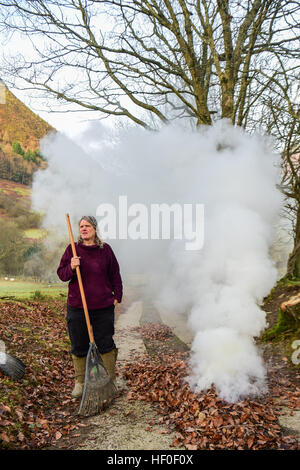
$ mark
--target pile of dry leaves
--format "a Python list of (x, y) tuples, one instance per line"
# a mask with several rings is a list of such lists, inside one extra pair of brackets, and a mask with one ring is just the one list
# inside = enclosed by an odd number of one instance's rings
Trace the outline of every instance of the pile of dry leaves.
[[(128, 401), (139, 399), (156, 404), (158, 410), (162, 415), (161, 421), (166, 424), (166, 434), (175, 429), (177, 433), (173, 446), (183, 444), (188, 450), (205, 449), (237, 449), (241, 450), (270, 449), (298, 449), (297, 440), (292, 436), (283, 436), (281, 428), (278, 423), (278, 414), (271, 395), (271, 389), (267, 396), (255, 400), (247, 399), (234, 404), (227, 403), (220, 399), (213, 387), (200, 395), (192, 392), (186, 380), (188, 373), (188, 353), (183, 352), (160, 355), (159, 361), (155, 361), (147, 356), (134, 363), (127, 363), (121, 370), (131, 389), (127, 397)], [(270, 386), (277, 396), (286, 396), (290, 401), (290, 405), (299, 405), (299, 390), (292, 393), (288, 391), (289, 382), (284, 379), (278, 381), (278, 377), (270, 377)], [(148, 325), (142, 329), (142, 334), (148, 338), (163, 339), (170, 333), (163, 325)]]
[(141, 327), (136, 328), (144, 339), (153, 340), (164, 340), (174, 335), (171, 328), (164, 324), (160, 323), (151, 323), (145, 325)]
[(64, 306), (62, 302), (56, 301), (51, 301), (51, 305), (37, 302), (16, 303), (18, 302), (2, 303), (0, 307), (0, 337), (5, 343), (8, 353), (20, 358), (26, 365), (26, 372), (22, 380), (14, 381), (0, 372), (1, 389), (0, 402), (0, 449), (38, 449), (46, 446), (82, 426), (73, 410), (79, 405), (70, 396), (73, 383), (73, 371), (70, 361), (69, 346), (65, 322)]
[[(165, 344), (165, 348), (158, 349), (159, 353), (155, 355), (156, 361), (146, 356), (124, 366), (120, 371), (127, 380), (131, 388), (127, 398), (131, 400), (141, 399), (155, 404), (161, 414), (161, 421), (165, 426), (165, 433), (176, 428), (175, 446), (182, 444), (188, 449), (297, 449), (296, 440), (290, 436), (283, 436), (282, 431), (277, 421), (276, 407), (272, 397), (283, 399), (291, 409), (299, 407), (300, 393), (291, 387), (287, 379), (276, 374), (270, 376), (270, 391), (267, 397), (255, 400), (247, 400), (234, 404), (229, 404), (219, 399), (213, 388), (200, 395), (193, 394), (185, 380), (188, 374), (188, 352), (165, 353), (173, 346), (171, 329), (160, 324), (151, 324), (141, 327), (140, 332), (146, 342), (155, 344), (155, 348), (160, 348), (159, 344)], [(0, 398), (0, 449), (34, 449), (47, 448), (64, 437), (80, 435), (80, 428), (86, 426), (77, 415), (78, 401), (69, 397), (73, 384), (73, 370), (70, 359), (69, 342), (66, 327), (64, 301), (52, 301), (47, 302), (8, 302), (0, 304), (0, 338), (5, 342), (8, 353), (20, 358), (27, 366), (24, 378), (18, 381), (14, 381), (0, 372), (1, 393)]]

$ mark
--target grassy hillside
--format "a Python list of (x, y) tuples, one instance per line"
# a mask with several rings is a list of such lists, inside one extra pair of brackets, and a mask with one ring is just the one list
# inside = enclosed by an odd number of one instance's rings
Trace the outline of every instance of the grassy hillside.
[(15, 223), (18, 228), (22, 233), (24, 238), (29, 240), (36, 241), (43, 239), (46, 235), (45, 230), (39, 228), (41, 219), (41, 216), (31, 210), (31, 187), (3, 179), (0, 179), (0, 219), (3, 224), (5, 220), (8, 223)]
[(39, 168), (45, 167), (46, 163), (39, 151), (39, 142), (42, 137), (51, 132), (55, 132), (55, 129), (33, 112), (17, 98), (5, 86), (5, 99), (0, 102), (0, 178), (23, 184), (30, 185), (32, 181), (32, 174)]
[(43, 136), (52, 131), (56, 130), (28, 108), (6, 88), (5, 93), (5, 104), (0, 104), (0, 145), (3, 151), (5, 152), (11, 153), (11, 147), (14, 140), (17, 140), (25, 150), (35, 150), (39, 148), (39, 141)]
[(17, 202), (21, 199), (24, 199), (24, 203), (26, 201), (30, 202), (31, 192), (31, 188), (25, 185), (20, 184), (3, 179), (0, 179), (0, 195), (4, 194), (8, 197), (15, 202)]
[(45, 231), (40, 228), (41, 222), (41, 215), (31, 210), (31, 187), (3, 179), (0, 179), (0, 222), (2, 230), (0, 232), (0, 273), (3, 275), (7, 274), (16, 275), (22, 273), (25, 265), (33, 255), (37, 255), (41, 249), (40, 243), (46, 235)]
[[(0, 230), (0, 295), (7, 295), (7, 288), (14, 288), (7, 282), (1, 285), (1, 279), (3, 280), (7, 277), (20, 281), (23, 279), (39, 281), (43, 280), (47, 282), (56, 283), (58, 282), (56, 271), (59, 260), (65, 248), (65, 242), (58, 243), (54, 246), (49, 247), (46, 242), (47, 232), (42, 227), (42, 215), (31, 210), (31, 188), (25, 185), (18, 184), (7, 180), (0, 179), (0, 225), (2, 230)], [(41, 290), (38, 284), (35, 290)], [(33, 287), (30, 285), (31, 295)], [(47, 289), (48, 294), (51, 292)]]
[(31, 185), (34, 172), (47, 167), (47, 163), (39, 150), (40, 139), (51, 132), (55, 132), (55, 129), (33, 112), (12, 93), (0, 80), (1, 89), (0, 112), (0, 224), (6, 230), (0, 230), (0, 276), (28, 276), (34, 279), (39, 279), (43, 277), (50, 278), (45, 271), (51, 263), (46, 260), (47, 254), (44, 246), (41, 242), (48, 235), (41, 228), (42, 215), (31, 210)]
[(31, 211), (31, 185), (34, 172), (47, 166), (47, 163), (39, 150), (40, 139), (50, 132), (55, 132), (54, 128), (32, 111), (13, 94), (0, 80), (1, 91), (0, 108), (0, 224), (5, 230), (0, 230), (0, 275), (27, 275), (38, 279), (42, 272), (40, 267), (44, 253), (41, 241), (45, 238), (46, 234), (41, 228), (42, 215)]

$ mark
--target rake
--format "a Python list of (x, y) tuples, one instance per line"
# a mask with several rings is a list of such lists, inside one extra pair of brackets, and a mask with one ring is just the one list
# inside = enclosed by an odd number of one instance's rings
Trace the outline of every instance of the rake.
[[(82, 397), (78, 414), (85, 416), (91, 416), (96, 414), (103, 408), (104, 404), (115, 396), (117, 392), (117, 389), (110, 376), (104, 364), (95, 342), (86, 300), (79, 266), (76, 266), (76, 272), (80, 291), (87, 327), (90, 342), (86, 360), (85, 378)], [(67, 222), (73, 257), (77, 256), (76, 249), (73, 237), (69, 216), (69, 214), (66, 214)]]

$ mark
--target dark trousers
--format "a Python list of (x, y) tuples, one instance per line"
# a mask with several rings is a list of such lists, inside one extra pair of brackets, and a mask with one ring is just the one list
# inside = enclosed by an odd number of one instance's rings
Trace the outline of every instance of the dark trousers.
[[(101, 355), (116, 348), (113, 338), (114, 332), (114, 305), (105, 308), (93, 310), (89, 310), (89, 316), (93, 331), (95, 343)], [(88, 333), (85, 317), (83, 309), (71, 307), (72, 306), (67, 305), (67, 323), (69, 335), (71, 343), (71, 353), (79, 357), (82, 357), (87, 355), (90, 343)]]

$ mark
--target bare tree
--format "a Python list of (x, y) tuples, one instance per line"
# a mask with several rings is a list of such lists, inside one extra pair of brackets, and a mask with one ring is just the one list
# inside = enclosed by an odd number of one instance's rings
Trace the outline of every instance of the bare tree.
[(211, 124), (213, 118), (228, 118), (236, 125), (247, 126), (254, 108), (260, 111), (261, 97), (267, 92), (271, 77), (275, 77), (282, 60), (299, 58), (299, 2), (291, 0), (84, 0), (36, 0), (32, 1), (0, 0), (3, 27), (9, 33), (18, 31), (30, 38), (34, 49), (35, 58), (30, 60), (17, 54), (14, 61), (10, 56), (3, 65), (6, 76), (23, 78), (28, 85), (52, 95), (63, 101), (79, 105), (81, 109), (98, 111), (101, 116), (123, 116), (143, 127), (155, 128), (172, 119), (185, 118), (190, 119), (194, 125)]
[(57, 98), (57, 102), (77, 105), (80, 109), (95, 111), (98, 117), (119, 116), (146, 128), (157, 129), (160, 125), (173, 119), (185, 119), (194, 125), (211, 124), (214, 119), (229, 118), (233, 124), (243, 126), (250, 131), (259, 128), (275, 136), (283, 156), (282, 163), (283, 178), (282, 189), (286, 197), (286, 206), (294, 221), (294, 250), (289, 261), (288, 271), (300, 277), (300, 200), (299, 161), (296, 157), (299, 149), (299, 106), (291, 101), (292, 86), (299, 78), (300, 3), (296, 0), (62, 0), (0, 0), (0, 16), (2, 28), (9, 36), (15, 32), (30, 38), (34, 55), (30, 59), (21, 53), (2, 59), (2, 78), (13, 81), (15, 77), (21, 78), (27, 87)]
[(298, 103), (296, 112), (292, 114), (289, 113), (289, 120), (286, 124), (286, 132), (287, 134), (282, 159), (283, 176), (282, 181), (282, 190), (286, 198), (286, 203), (287, 217), (291, 220), (293, 231), (293, 239), (294, 245), (289, 257), (287, 267), (287, 274), (300, 278), (300, 107)]
[(291, 229), (291, 235), (294, 245), (293, 249), (289, 256), (287, 267), (287, 274), (293, 276), (300, 277), (300, 72), (298, 64), (292, 62), (288, 65), (282, 61), (281, 68), (277, 70), (277, 74), (271, 78), (269, 86), (269, 93), (262, 98), (263, 114), (264, 118), (263, 127), (266, 133), (274, 136), (278, 151), (281, 151), (281, 171), (282, 179), (280, 188), (285, 197), (284, 215), (290, 221)]

